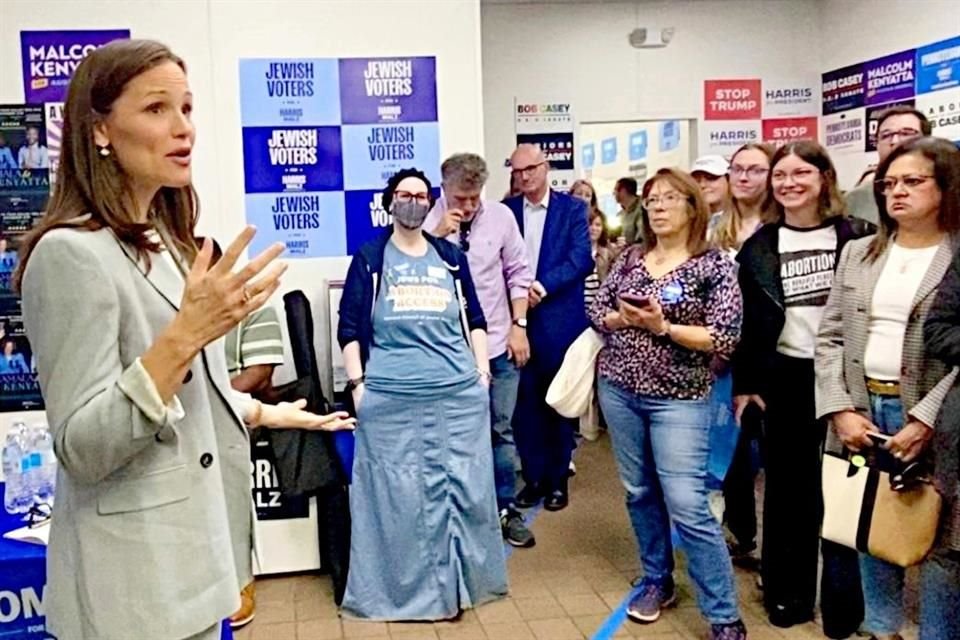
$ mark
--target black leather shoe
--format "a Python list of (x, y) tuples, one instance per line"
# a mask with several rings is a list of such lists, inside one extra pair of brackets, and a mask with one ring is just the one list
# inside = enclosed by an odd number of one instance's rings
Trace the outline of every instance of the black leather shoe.
[(814, 620), (814, 615), (813, 611), (803, 611), (789, 607), (779, 605), (768, 609), (768, 616), (770, 624), (776, 627), (783, 628), (788, 628)]
[(531, 484), (524, 487), (517, 495), (514, 501), (514, 506), (519, 509), (529, 509), (534, 507), (542, 501), (544, 497), (544, 493), (538, 485)]
[(559, 511), (567, 507), (569, 503), (568, 493), (566, 491), (558, 490), (550, 491), (550, 494), (545, 497), (544, 508), (549, 511)]

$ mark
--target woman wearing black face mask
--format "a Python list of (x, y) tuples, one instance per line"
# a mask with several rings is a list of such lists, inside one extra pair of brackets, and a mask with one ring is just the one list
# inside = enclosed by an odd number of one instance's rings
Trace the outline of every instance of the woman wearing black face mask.
[(474, 289), (465, 255), (453, 244), (424, 233), (421, 227), (432, 203), (429, 180), (421, 171), (406, 169), (392, 176), (383, 195), (383, 206), (393, 215), (393, 229), (362, 247), (352, 259), (340, 304), (338, 334), (360, 427), (357, 432), (351, 495), (352, 534), (350, 571), (342, 608), (349, 614), (373, 620), (435, 620), (448, 618), (507, 593), (506, 568), (495, 496), (489, 414), (489, 382), (485, 320)]

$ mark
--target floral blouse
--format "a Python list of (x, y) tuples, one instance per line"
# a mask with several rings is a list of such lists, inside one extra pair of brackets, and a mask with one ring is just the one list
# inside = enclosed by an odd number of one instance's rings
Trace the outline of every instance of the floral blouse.
[[(692, 258), (659, 278), (653, 278), (647, 269), (640, 249), (624, 252), (612, 267), (589, 310), (591, 324), (605, 336), (605, 345), (598, 357), (598, 372), (601, 377), (636, 394), (668, 399), (701, 399), (709, 393), (713, 379), (711, 363), (714, 357), (729, 359), (739, 340), (742, 318), (742, 302), (734, 264), (719, 250), (713, 249)], [(604, 326), (603, 320), (607, 313), (618, 310), (618, 297), (622, 292), (659, 299), (666, 319), (673, 325), (705, 326), (713, 338), (713, 353), (689, 349), (664, 336), (660, 337), (643, 328), (632, 327), (611, 331)]]

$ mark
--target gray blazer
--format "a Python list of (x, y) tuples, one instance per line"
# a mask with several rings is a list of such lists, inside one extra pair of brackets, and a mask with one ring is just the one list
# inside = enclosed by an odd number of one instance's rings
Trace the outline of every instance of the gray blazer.
[(164, 257), (154, 256), (150, 269), (108, 230), (59, 229), (46, 233), (29, 259), (23, 282), (23, 312), (26, 329), (38, 358), (38, 371), (59, 468), (47, 560), (48, 582), (45, 603), (48, 630), (63, 640), (181, 639), (199, 633), (232, 614), (239, 606), (238, 591), (251, 578), (252, 510), (248, 433), (232, 401), (222, 340), (207, 346), (193, 364), (177, 396), (186, 414), (181, 418), (163, 405), (139, 359), (175, 316), (184, 290), (183, 276)]
[[(853, 409), (870, 418), (869, 396), (865, 382), (864, 356), (867, 344), (870, 308), (875, 287), (889, 255), (889, 250), (872, 264), (862, 262), (873, 236), (849, 242), (841, 255), (828, 301), (819, 329), (815, 354), (817, 416), (821, 418), (836, 412)], [(900, 384), (905, 414), (913, 416), (928, 425), (935, 425), (941, 405), (957, 374), (940, 361), (925, 356), (923, 325), (934, 299), (936, 290), (951, 263), (956, 243), (947, 237), (941, 244), (914, 298), (904, 337)], [(835, 439), (828, 437), (831, 448), (840, 446)]]

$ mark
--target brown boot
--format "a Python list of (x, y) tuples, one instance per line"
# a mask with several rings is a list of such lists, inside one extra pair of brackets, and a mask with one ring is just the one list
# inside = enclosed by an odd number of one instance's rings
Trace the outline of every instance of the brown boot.
[(255, 615), (255, 586), (253, 581), (241, 591), (241, 605), (239, 610), (230, 617), (230, 625), (232, 629), (237, 629), (246, 625), (252, 621)]

